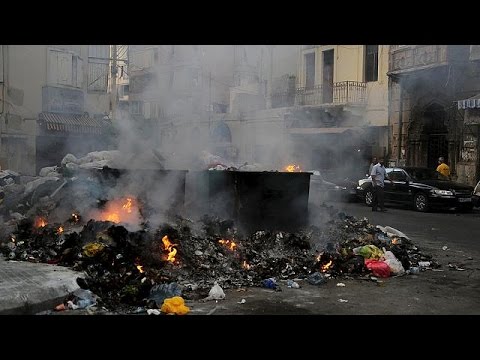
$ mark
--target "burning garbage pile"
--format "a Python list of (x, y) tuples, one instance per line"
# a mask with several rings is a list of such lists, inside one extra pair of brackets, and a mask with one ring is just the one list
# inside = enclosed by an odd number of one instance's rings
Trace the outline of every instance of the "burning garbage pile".
[(323, 226), (309, 227), (295, 233), (279, 231), (257, 231), (249, 235), (240, 235), (231, 221), (206, 216), (198, 222), (178, 217), (176, 221), (151, 230), (146, 226), (138, 231), (129, 231), (122, 224), (122, 216), (132, 209), (136, 199), (127, 198), (121, 207), (116, 207), (120, 219), (100, 217), (92, 219), (74, 213), (62, 224), (49, 222), (47, 218), (21, 219), (15, 231), (1, 241), (0, 251), (9, 259), (64, 265), (80, 272), (77, 282), (83, 291), (82, 296), (66, 299), (63, 308), (76, 309), (88, 304), (99, 304), (108, 309), (130, 313), (139, 308), (156, 312), (166, 309), (179, 314), (188, 312), (183, 300), (221, 299), (225, 297), (222, 289), (259, 286), (280, 290), (277, 280), (290, 280), (290, 288), (300, 286), (294, 280), (302, 279), (318, 286), (332, 278), (372, 274), (378, 277), (401, 275), (420, 266), (439, 267), (437, 263), (418, 249), (406, 235), (393, 228), (374, 226), (365, 218), (360, 220), (335, 211), (329, 207), (323, 207)]

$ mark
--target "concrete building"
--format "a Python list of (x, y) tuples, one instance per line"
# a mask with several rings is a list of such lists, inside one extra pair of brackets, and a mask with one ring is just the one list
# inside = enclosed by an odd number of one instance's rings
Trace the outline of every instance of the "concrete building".
[(41, 167), (56, 165), (68, 151), (79, 157), (89, 151), (103, 148), (105, 141), (103, 137), (104, 133), (109, 127), (109, 122), (104, 120), (110, 110), (110, 100), (108, 92), (108, 82), (110, 58), (110, 45), (1, 45), (0, 53), (0, 166), (26, 174), (36, 174)]
[(391, 162), (404, 165), (436, 168), (438, 156), (443, 156), (451, 169), (452, 177), (460, 182), (472, 184), (479, 179), (478, 150), (478, 122), (475, 118), (476, 106), (475, 97), (480, 93), (480, 69), (478, 51), (475, 46), (463, 45), (397, 45), (391, 47), (390, 56), (389, 74), (391, 141)]
[[(326, 175), (330, 173), (335, 176), (361, 176), (372, 155), (383, 156), (388, 152), (388, 79), (386, 74), (388, 70), (388, 45), (308, 45), (297, 48), (294, 69), (290, 72), (285, 69), (283, 76), (272, 79), (271, 101), (272, 109), (259, 111), (255, 114), (245, 114), (245, 121), (255, 123), (256, 146), (259, 154), (268, 154), (264, 158), (269, 158), (273, 166), (277, 168), (292, 162), (298, 163), (304, 170), (319, 169)], [(252, 155), (251, 158), (261, 161), (262, 155)], [(274, 64), (281, 63), (274, 57)], [(248, 150), (254, 147), (245, 146)]]

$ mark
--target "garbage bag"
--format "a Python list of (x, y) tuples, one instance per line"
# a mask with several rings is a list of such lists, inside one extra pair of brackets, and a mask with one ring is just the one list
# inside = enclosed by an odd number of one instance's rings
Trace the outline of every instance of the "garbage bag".
[(395, 256), (392, 251), (385, 251), (385, 247), (384, 250), (384, 261), (389, 267), (392, 274), (398, 275), (402, 275), (406, 272), (402, 264)]
[(167, 284), (159, 284), (152, 287), (150, 291), (149, 299), (154, 301), (158, 307), (162, 306), (165, 299), (180, 296), (182, 295), (182, 291), (178, 284), (174, 282)]
[(88, 307), (96, 305), (97, 301), (97, 296), (90, 291), (91, 290), (78, 289), (72, 293), (74, 299), (67, 302), (68, 308), (73, 310), (78, 309), (84, 309)]
[(377, 247), (374, 245), (366, 245), (357, 250), (358, 251), (358, 255), (362, 255), (365, 259), (379, 259), (383, 256), (383, 252)]
[(223, 290), (218, 284), (219, 283), (215, 282), (209, 293), (208, 297), (203, 300), (220, 300), (224, 299), (226, 295), (225, 294)]
[(319, 285), (323, 284), (327, 282), (327, 278), (321, 273), (319, 272), (315, 272), (307, 277), (307, 280), (309, 284), (314, 285)]
[(389, 265), (383, 261), (372, 259), (365, 259), (365, 264), (368, 269), (372, 271), (373, 275), (378, 277), (385, 278), (389, 277), (391, 273)]
[(186, 306), (185, 305), (184, 300), (181, 296), (178, 296), (174, 297), (165, 299), (161, 307), (161, 312), (163, 313), (170, 314), (183, 315), (187, 314), (190, 310), (190, 308)]

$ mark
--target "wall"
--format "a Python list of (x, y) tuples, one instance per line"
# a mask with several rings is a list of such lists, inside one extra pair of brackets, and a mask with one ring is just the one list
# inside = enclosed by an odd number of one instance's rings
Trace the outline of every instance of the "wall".
[[(37, 124), (38, 115), (42, 110), (42, 87), (50, 83), (47, 78), (49, 65), (47, 52), (47, 48), (53, 48), (71, 51), (80, 56), (83, 61), (82, 69), (83, 75), (78, 78), (83, 80), (79, 88), (86, 92), (88, 77), (87, 69), (88, 55), (88, 45), (3, 45), (5, 64), (4, 80), (8, 89), (4, 113), (0, 115), (1, 132), (0, 143), (1, 149), (0, 166), (31, 175), (35, 174), (35, 168)], [(91, 115), (109, 113), (109, 99), (108, 94), (101, 94), (95, 93), (86, 95), (85, 102), (85, 110)]]

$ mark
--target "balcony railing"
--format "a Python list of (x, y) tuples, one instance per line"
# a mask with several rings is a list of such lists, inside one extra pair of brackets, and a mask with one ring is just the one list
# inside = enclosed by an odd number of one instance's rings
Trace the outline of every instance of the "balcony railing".
[(411, 46), (404, 46), (392, 48), (390, 60), (390, 71), (398, 71), (415, 70), (413, 69), (432, 65), (439, 65), (447, 63), (447, 45), (413, 45)]
[(332, 87), (326, 87), (321, 85), (317, 85), (311, 88), (297, 88), (295, 101), (296, 105), (309, 105), (340, 104), (365, 104), (367, 100), (366, 94), (367, 94), (366, 88), (367, 86), (365, 82), (349, 81), (340, 82), (334, 83)]
[(294, 106), (295, 100), (295, 94), (292, 90), (287, 92), (280, 92), (272, 93), (271, 98), (272, 109), (273, 108), (277, 108)]

